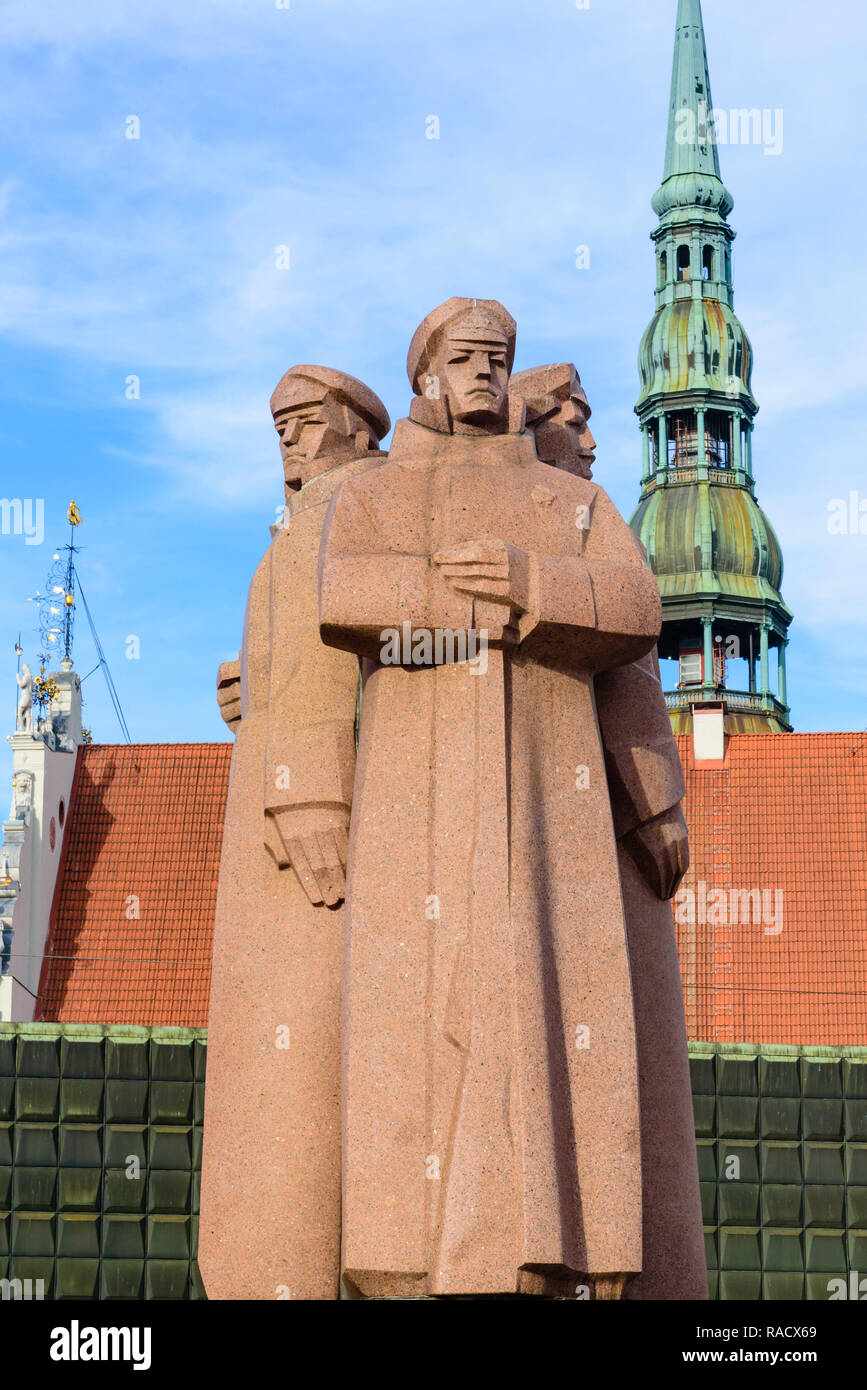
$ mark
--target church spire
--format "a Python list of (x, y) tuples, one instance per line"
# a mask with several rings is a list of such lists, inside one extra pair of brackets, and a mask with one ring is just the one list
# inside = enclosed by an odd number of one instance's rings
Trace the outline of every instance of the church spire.
[[(645, 445), (641, 498), (631, 523), (644, 544), (661, 590), (664, 620), (658, 655), (677, 663), (676, 688), (666, 693), (675, 732), (688, 732), (697, 708), (723, 709), (726, 729), (756, 732), (789, 729), (784, 653), (791, 616), (781, 597), (782, 553), (772, 527), (756, 501), (752, 453), (753, 421), (759, 409), (751, 387), (753, 352), (748, 336), (734, 312), (731, 247), (736, 234), (727, 221), (734, 202), (721, 177), (700, 0), (679, 0), (663, 182), (651, 201), (660, 221), (651, 236), (656, 248), (656, 309), (639, 349), (641, 392), (636, 408)], [(777, 648), (778, 678), (773, 681), (769, 654)]]
[[(711, 174), (720, 179), (720, 168), (711, 115), (713, 108), (700, 0), (679, 0), (672, 79), (667, 143), (663, 179), (685, 173)], [(689, 125), (693, 125), (698, 138), (694, 141), (683, 138)]]
[(661, 217), (670, 212), (698, 206), (709, 209), (724, 219), (733, 208), (733, 198), (722, 183), (715, 127), (705, 38), (700, 0), (679, 0), (677, 19), (663, 182), (653, 200), (654, 209)]

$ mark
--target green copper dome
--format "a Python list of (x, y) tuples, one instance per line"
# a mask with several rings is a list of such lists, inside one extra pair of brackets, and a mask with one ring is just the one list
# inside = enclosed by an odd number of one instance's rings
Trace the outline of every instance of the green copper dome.
[(727, 217), (735, 205), (732, 196), (718, 177), (694, 172), (669, 176), (652, 197), (651, 203), (653, 210), (660, 218), (680, 210), (694, 210), (697, 206)]
[(742, 488), (717, 486), (706, 484), (660, 487), (641, 500), (629, 524), (645, 546), (663, 597), (692, 594), (718, 595), (784, 606), (779, 590), (782, 581), (783, 565), (781, 547), (772, 526), (750, 492)]
[(640, 394), (636, 409), (640, 409), (648, 398), (663, 393), (685, 392), (696, 388), (724, 393), (731, 400), (745, 395), (757, 411), (751, 388), (753, 350), (746, 332), (732, 309), (720, 299), (682, 299), (663, 305), (654, 316), (644, 333), (639, 351)]

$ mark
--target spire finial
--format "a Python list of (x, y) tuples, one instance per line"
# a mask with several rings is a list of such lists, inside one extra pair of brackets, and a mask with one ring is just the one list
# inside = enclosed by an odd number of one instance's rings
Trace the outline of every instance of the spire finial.
[(712, 115), (713, 110), (705, 39), (700, 0), (679, 0), (675, 41), (667, 144), (663, 180), (677, 174), (696, 173), (721, 176)]
[(697, 204), (705, 208), (714, 206), (723, 218), (732, 210), (733, 200), (723, 184), (721, 178), (701, 4), (701, 0), (679, 0), (677, 16), (665, 160), (662, 186), (653, 199), (654, 210), (662, 217), (673, 208)]

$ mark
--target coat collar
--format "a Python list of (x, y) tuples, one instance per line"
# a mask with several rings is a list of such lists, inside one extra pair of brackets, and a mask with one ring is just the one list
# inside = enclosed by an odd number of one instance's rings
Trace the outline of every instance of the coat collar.
[(305, 510), (329, 502), (335, 490), (345, 479), (368, 469), (385, 461), (387, 455), (382, 451), (371, 451), (363, 455), (353, 458), (326, 470), (309, 481), (296, 493), (292, 494), (286, 508), (286, 525), (292, 517)]
[(509, 464), (529, 465), (538, 462), (533, 439), (529, 433), (473, 436), (449, 435), (424, 426), (404, 417), (396, 423), (388, 460), (409, 468), (423, 469), (446, 464), (462, 465), (479, 464), (495, 466)]

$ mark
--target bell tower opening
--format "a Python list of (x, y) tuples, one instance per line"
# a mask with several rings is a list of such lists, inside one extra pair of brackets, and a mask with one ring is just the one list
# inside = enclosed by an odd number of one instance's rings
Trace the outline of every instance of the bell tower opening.
[(698, 453), (697, 420), (696, 413), (691, 411), (682, 411), (670, 415), (668, 423), (668, 467), (675, 472), (685, 467), (696, 465)]
[(706, 447), (708, 464), (716, 468), (727, 469), (731, 467), (731, 430), (732, 426), (731, 417), (720, 411), (708, 411), (706, 415)]

